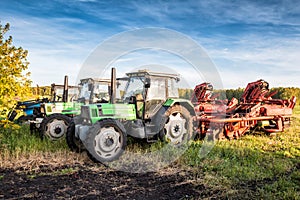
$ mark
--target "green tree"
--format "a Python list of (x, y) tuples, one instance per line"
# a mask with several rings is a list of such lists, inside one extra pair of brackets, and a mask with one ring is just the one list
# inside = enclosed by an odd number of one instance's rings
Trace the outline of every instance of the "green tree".
[(0, 115), (5, 116), (4, 111), (10, 108), (19, 100), (23, 100), (31, 94), (30, 86), (31, 82), (29, 78), (30, 74), (29, 72), (26, 73), (29, 63), (26, 58), (28, 53), (28, 51), (20, 47), (15, 47), (13, 44), (12, 36), (5, 37), (10, 27), (8, 23), (3, 27), (0, 22)]

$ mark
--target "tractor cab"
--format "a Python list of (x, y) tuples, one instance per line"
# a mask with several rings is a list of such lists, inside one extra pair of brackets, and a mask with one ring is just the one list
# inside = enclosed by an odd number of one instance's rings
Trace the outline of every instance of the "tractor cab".
[(88, 78), (84, 79), (81, 79), (81, 81), (79, 85), (80, 89), (80, 93), (79, 96), (78, 101), (86, 104), (93, 103), (105, 103), (109, 102), (110, 98), (109, 96), (110, 84), (111, 84), (109, 79), (101, 79)]
[(162, 73), (152, 72), (145, 70), (140, 70), (136, 72), (127, 73), (128, 79), (123, 98), (125, 103), (131, 103), (136, 105), (137, 118), (142, 119), (150, 119), (161, 107), (165, 103), (167, 99), (172, 98), (179, 98), (177, 82), (178, 83), (179, 79), (179, 75), (175, 74)]
[(67, 99), (64, 98), (66, 98), (65, 93), (65, 85), (59, 85), (54, 83), (52, 84), (51, 85), (51, 95), (50, 102), (61, 102), (74, 101), (72, 100), (77, 99), (79, 91), (79, 87), (77, 86), (67, 86), (67, 91), (68, 89), (67, 95)]

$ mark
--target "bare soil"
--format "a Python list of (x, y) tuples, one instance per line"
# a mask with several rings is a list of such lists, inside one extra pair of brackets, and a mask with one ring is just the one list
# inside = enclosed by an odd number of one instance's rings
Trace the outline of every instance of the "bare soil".
[(31, 155), (25, 158), (8, 160), (1, 162), (0, 169), (0, 199), (152, 199), (253, 199), (257, 198), (257, 183), (245, 183), (234, 186), (222, 185), (208, 186), (206, 176), (205, 172), (200, 169), (182, 167), (176, 164), (163, 168), (156, 172), (138, 173), (133, 173), (118, 171), (92, 162), (88, 159), (79, 157), (73, 153), (52, 154), (41, 154)]
[(211, 191), (206, 190), (205, 186), (201, 184), (195, 184), (194, 178), (192, 172), (181, 170), (175, 170), (166, 169), (162, 172), (150, 173), (129, 173), (111, 170), (103, 166), (92, 166), (86, 165), (74, 166), (66, 165), (58, 168), (44, 167), (41, 166), (39, 171), (32, 173), (22, 169), (0, 169), (0, 198), (5, 199), (197, 199), (212, 196)]

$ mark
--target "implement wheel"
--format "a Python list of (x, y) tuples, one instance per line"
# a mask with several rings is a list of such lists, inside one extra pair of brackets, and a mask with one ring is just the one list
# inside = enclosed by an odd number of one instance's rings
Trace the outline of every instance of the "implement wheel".
[(95, 162), (100, 162), (102, 163), (114, 161), (120, 157), (125, 149), (127, 140), (126, 139), (126, 135), (125, 130), (123, 126), (119, 121), (111, 119), (104, 119), (106, 120), (99, 121), (90, 128), (89, 132), (84, 144), (88, 152), (88, 156)]

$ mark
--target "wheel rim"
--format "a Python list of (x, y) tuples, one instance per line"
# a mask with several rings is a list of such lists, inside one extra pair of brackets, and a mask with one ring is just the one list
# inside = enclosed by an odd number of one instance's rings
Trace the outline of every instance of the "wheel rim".
[(67, 126), (63, 120), (58, 120), (56, 119), (47, 124), (46, 129), (46, 135), (53, 139), (57, 139), (62, 137), (66, 132), (67, 130)]
[(107, 128), (103, 127), (105, 128), (101, 128), (99, 132), (96, 136), (94, 140), (94, 145), (95, 151), (99, 156), (104, 158), (108, 158), (112, 157), (117, 154), (119, 150), (121, 150), (122, 143), (121, 142), (121, 134), (117, 131), (116, 131), (114, 127), (109, 127)]
[(170, 115), (166, 124), (165, 125), (164, 130), (165, 128), (165, 134), (167, 139), (170, 140), (171, 143), (178, 144), (182, 142), (184, 138), (184, 136), (187, 132), (187, 130), (185, 126), (186, 122), (186, 119), (181, 115), (182, 114), (178, 112)]

